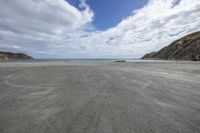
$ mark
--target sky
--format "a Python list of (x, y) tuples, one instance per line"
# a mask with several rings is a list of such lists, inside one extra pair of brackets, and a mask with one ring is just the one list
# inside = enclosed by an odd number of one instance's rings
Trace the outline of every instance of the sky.
[[(149, 1), (147, 0), (118, 0), (116, 4), (116, 0), (88, 0), (87, 2), (90, 6), (91, 10), (95, 12), (95, 15), (92, 23), (94, 27), (101, 30), (105, 30), (111, 27), (113, 27), (117, 25), (120, 21), (129, 16), (130, 16), (133, 10), (141, 8)], [(79, 7), (79, 0), (68, 0), (69, 3), (77, 7)]]
[(168, 45), (175, 40), (190, 33), (200, 30), (200, 0), (19, 0), (0, 0), (0, 51), (22, 52), (30, 55), (36, 58), (50, 58), (54, 59), (65, 58), (139, 58), (146, 53), (158, 50)]

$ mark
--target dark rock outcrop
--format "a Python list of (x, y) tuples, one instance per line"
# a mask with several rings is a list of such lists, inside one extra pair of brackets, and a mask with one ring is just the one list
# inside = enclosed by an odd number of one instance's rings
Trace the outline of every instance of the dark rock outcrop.
[(23, 60), (27, 59), (25, 60), (30, 59), (34, 59), (32, 57), (23, 53), (19, 53), (5, 52), (1, 52), (0, 50), (0, 61), (13, 60)]
[(114, 62), (120, 62), (118, 63), (122, 62), (120, 63), (125, 62), (126, 62), (126, 60), (118, 60)]
[(146, 54), (142, 59), (154, 59), (171, 60), (187, 60), (200, 61), (200, 32), (195, 32), (180, 39), (173, 42), (173, 43), (157, 52), (154, 52)]

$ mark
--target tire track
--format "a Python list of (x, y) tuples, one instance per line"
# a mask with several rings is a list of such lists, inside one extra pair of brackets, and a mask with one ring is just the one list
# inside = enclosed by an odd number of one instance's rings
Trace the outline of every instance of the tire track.
[(27, 76), (29, 72), (30, 73), (29, 71), (25, 70), (23, 71), (22, 71), (15, 73), (11, 74), (4, 78), (3, 82), (4, 84), (14, 88), (20, 88), (35, 89), (49, 89), (54, 90), (55, 88), (56, 87), (48, 86), (49, 87), (45, 86), (38, 86), (28, 85), (24, 85), (16, 84), (9, 81), (14, 78), (19, 78), (20, 80), (19, 76), (20, 77), (27, 74)]
[[(89, 100), (89, 101), (85, 103), (81, 109), (73, 115), (67, 127), (67, 133), (72, 133), (76, 131), (76, 130), (80, 130), (77, 128), (81, 128), (77, 126), (83, 125), (81, 126), (84, 126), (82, 128), (84, 129), (79, 129), (82, 131), (80, 132), (86, 133), (90, 128), (97, 114), (98, 108), (98, 106), (102, 106), (98, 104), (98, 100), (97, 99), (99, 98), (95, 97), (94, 97)], [(84, 124), (80, 122), (85, 122)]]

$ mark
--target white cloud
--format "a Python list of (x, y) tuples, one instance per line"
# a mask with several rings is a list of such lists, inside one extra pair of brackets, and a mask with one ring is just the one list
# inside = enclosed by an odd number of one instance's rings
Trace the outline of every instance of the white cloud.
[(0, 49), (10, 51), (18, 51), (20, 50), (34, 55), (38, 55), (38, 51), (46, 51), (42, 53), (51, 53), (52, 49), (62, 37), (63, 32), (69, 33), (75, 29), (82, 28), (86, 25), (90, 24), (92, 22), (93, 14), (88, 5), (82, 1), (83, 9), (84, 10), (80, 11), (71, 5), (67, 2), (63, 0), (5, 0), (7, 1), (1, 0), (0, 3), (0, 10), (1, 8), (0, 17), (3, 19), (0, 19)]
[(8, 0), (4, 1), (0, 1), (0, 6), (1, 10), (0, 15), (2, 19), (0, 21), (0, 49), (19, 51), (26, 51), (36, 57), (76, 58), (117, 57), (139, 57), (148, 52), (160, 49), (180, 37), (189, 33), (200, 30), (200, 0), (151, 0), (141, 9), (133, 11), (132, 15), (124, 19), (116, 26), (104, 31), (100, 31), (93, 29), (91, 22), (92, 22), (94, 14), (84, 0), (80, 0), (80, 6), (81, 10), (79, 10), (63, 0), (19, 0)]

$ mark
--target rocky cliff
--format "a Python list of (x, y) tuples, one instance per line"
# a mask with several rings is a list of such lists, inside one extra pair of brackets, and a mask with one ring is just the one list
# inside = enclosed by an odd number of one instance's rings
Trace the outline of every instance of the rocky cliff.
[(200, 61), (200, 32), (196, 32), (191, 34), (190, 34), (180, 39), (175, 41), (168, 46), (164, 48), (157, 52), (154, 52), (146, 54), (142, 59), (156, 59), (173, 60), (187, 60)]
[(1, 52), (0, 50), (0, 61), (13, 60), (19, 60), (30, 59), (34, 59), (32, 57), (23, 53), (17, 53), (5, 52)]

